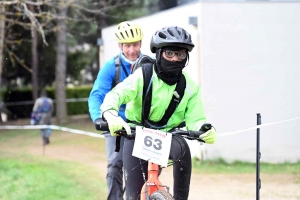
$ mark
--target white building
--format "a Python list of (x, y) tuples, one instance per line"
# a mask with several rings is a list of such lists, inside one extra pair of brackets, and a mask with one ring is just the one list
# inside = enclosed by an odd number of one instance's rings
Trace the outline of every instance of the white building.
[[(219, 136), (216, 145), (205, 145), (208, 158), (217, 158), (222, 157), (228, 161), (241, 160), (255, 162), (256, 154), (256, 116), (259, 112), (262, 117), (262, 124), (277, 122), (300, 117), (300, 2), (274, 1), (234, 1), (230, 2), (204, 1), (198, 1), (141, 18), (133, 20), (141, 25), (144, 32), (144, 37), (142, 48), (144, 54), (152, 55), (149, 46), (151, 37), (157, 29), (171, 25), (182, 27), (190, 33), (196, 46), (190, 55), (189, 65), (185, 69), (194, 80), (202, 86), (203, 99), (207, 116), (207, 121), (212, 123), (216, 128)], [(281, 162), (288, 161), (295, 162), (300, 160), (300, 119), (296, 119), (263, 127), (260, 129), (261, 135), (261, 162)], [(118, 47), (113, 34), (115, 25), (104, 29), (102, 33), (104, 45), (101, 55), (105, 61), (118, 54)], [(253, 128), (254, 129), (225, 136), (224, 133)], [(192, 25), (193, 19), (197, 19), (197, 25)]]

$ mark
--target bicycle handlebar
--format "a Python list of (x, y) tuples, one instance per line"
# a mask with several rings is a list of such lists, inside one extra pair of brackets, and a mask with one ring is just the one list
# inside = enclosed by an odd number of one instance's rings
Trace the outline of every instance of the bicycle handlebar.
[[(205, 141), (198, 137), (206, 132), (203, 131), (191, 131), (189, 130), (187, 131), (179, 129), (177, 127), (173, 130), (167, 132), (170, 133), (173, 135), (180, 135), (188, 139), (193, 140), (197, 140), (205, 143)], [(96, 130), (103, 131), (109, 131), (108, 123), (103, 121), (98, 121), (100, 122), (95, 122), (95, 124)], [(124, 129), (116, 131), (117, 134), (126, 138), (132, 139), (134, 137), (136, 128), (135, 126), (130, 126), (130, 127), (133, 132), (133, 134), (129, 136)], [(182, 124), (180, 124), (180, 129), (182, 126)]]
[(108, 123), (103, 121), (95, 121), (94, 124), (95, 122), (95, 126), (96, 130), (103, 131), (109, 131)]

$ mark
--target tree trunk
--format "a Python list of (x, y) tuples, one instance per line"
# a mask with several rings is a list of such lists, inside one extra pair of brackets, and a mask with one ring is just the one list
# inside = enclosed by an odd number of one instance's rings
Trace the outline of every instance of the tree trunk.
[[(39, 86), (38, 85), (38, 53), (37, 49), (38, 43), (38, 39), (37, 34), (36, 27), (33, 22), (31, 27), (32, 41), (31, 49), (32, 55), (32, 60), (31, 64), (32, 72), (32, 89), (33, 99), (37, 99), (38, 97)], [(30, 5), (29, 8), (30, 9), (32, 13), (34, 13), (34, 9), (33, 5)]]
[(56, 113), (57, 123), (60, 124), (64, 124), (67, 122), (66, 95), (66, 90), (65, 92), (66, 84), (66, 68), (67, 48), (66, 44), (67, 36), (67, 27), (65, 19), (66, 19), (68, 9), (66, 8), (68, 7), (63, 7), (60, 11), (59, 15), (63, 18), (58, 20), (58, 25), (60, 29), (57, 34), (57, 39), (56, 60), (56, 71), (55, 82), (56, 90), (55, 88), (56, 108)]
[[(92, 70), (93, 82), (96, 80), (98, 73), (101, 67), (100, 64), (101, 64), (100, 60), (101, 62), (100, 53), (100, 46), (97, 46), (97, 50), (96, 61), (97, 67), (95, 68), (92, 67)], [(106, 23), (105, 21), (105, 17), (103, 16), (98, 16), (100, 15), (96, 16), (98, 24), (97, 32), (98, 38), (101, 38), (102, 40), (102, 27), (105, 27)]]
[[(3, 61), (3, 57), (4, 51), (3, 53), (4, 47), (4, 40), (5, 22), (5, 9), (4, 5), (0, 5), (0, 88), (2, 88), (1, 85), (2, 75)], [(2, 120), (1, 112), (3, 108), (2, 97), (1, 93), (0, 95), (0, 122), (1, 124)]]
[[(1, 83), (2, 79), (3, 57), (4, 53), (3, 50), (4, 52), (4, 40), (5, 34), (4, 36), (5, 30), (5, 9), (4, 5), (0, 5), (0, 89), (2, 85)], [(1, 96), (0, 94), (0, 102), (2, 101)]]

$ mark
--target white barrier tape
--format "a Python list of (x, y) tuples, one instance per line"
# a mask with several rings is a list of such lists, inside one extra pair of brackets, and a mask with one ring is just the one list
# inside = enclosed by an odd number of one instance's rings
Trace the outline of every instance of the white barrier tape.
[[(73, 133), (91, 136), (93, 137), (104, 138), (104, 136), (100, 134), (74, 129), (53, 125), (26, 125), (22, 126), (0, 126), (0, 130), (3, 129), (42, 129), (49, 128), (51, 129), (65, 131)], [(258, 125), (250, 128), (236, 131), (233, 132), (221, 133), (218, 134), (218, 137), (228, 136), (243, 132), (244, 132), (257, 129), (263, 127), (269, 126), (271, 125), (278, 124), (291, 121), (300, 119), (300, 117), (296, 117), (298, 118), (294, 118), (277, 122), (270, 123)]]
[(49, 128), (54, 130), (58, 130), (70, 132), (72, 133), (86, 135), (94, 137), (103, 138), (105, 137), (99, 133), (99, 134), (91, 132), (84, 131), (75, 129), (53, 125), (25, 125), (23, 126), (0, 126), (0, 129), (44, 129)]
[(220, 137), (232, 135), (239, 133), (244, 132), (251, 130), (257, 129), (263, 127), (269, 126), (271, 125), (278, 124), (286, 122), (295, 120), (300, 119), (300, 117), (296, 117), (298, 118), (294, 118), (290, 119), (277, 122), (269, 123), (258, 125), (257, 126), (246, 129), (236, 131), (232, 132), (222, 133), (218, 134), (218, 137)]
[[(7, 102), (3, 104), (6, 106), (10, 106), (25, 105), (30, 105), (34, 104), (35, 101), (31, 100), (30, 101), (26, 101), (14, 102)], [(88, 100), (88, 98), (70, 98), (65, 100), (67, 102), (87, 102)], [(56, 103), (56, 101), (57, 100), (53, 99), (53, 102)]]

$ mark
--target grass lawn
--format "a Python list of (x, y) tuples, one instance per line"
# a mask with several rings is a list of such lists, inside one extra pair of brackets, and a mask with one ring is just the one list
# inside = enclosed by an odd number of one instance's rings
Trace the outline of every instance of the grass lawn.
[[(194, 171), (198, 173), (206, 173), (204, 174), (211, 173), (233, 174), (251, 173), (255, 173), (256, 171), (256, 164), (254, 163), (243, 162), (237, 161), (230, 163), (228, 163), (221, 159), (217, 160), (213, 160), (201, 162), (196, 160), (197, 159), (193, 159), (193, 171)], [(286, 163), (276, 164), (264, 163), (260, 163), (260, 173), (273, 174), (279, 174), (277, 173), (286, 174), (298, 174), (299, 176), (300, 170), (300, 162), (296, 163)]]
[(105, 183), (94, 175), (100, 174), (96, 170), (77, 163), (52, 160), (25, 155), (16, 157), (10, 154), (9, 158), (0, 158), (0, 199), (3, 200), (38, 200), (42, 199), (46, 200), (57, 199), (99, 199), (104, 192), (101, 188), (105, 189)]

